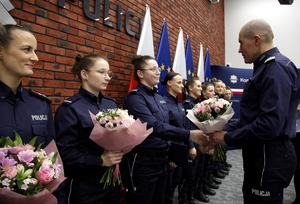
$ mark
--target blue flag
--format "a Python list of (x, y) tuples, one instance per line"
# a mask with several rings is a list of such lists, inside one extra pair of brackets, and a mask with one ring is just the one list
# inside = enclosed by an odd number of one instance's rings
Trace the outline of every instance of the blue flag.
[[(162, 30), (161, 35), (160, 41), (157, 53), (156, 60), (159, 66), (162, 70), (160, 74), (160, 82), (163, 81), (167, 73), (172, 72), (172, 68), (170, 52), (170, 48), (168, 36), (167, 24), (166, 21), (164, 21)], [(159, 82), (158, 87), (159, 92), (161, 95), (165, 95), (166, 93), (166, 89), (164, 85), (162, 85)]]
[(210, 57), (210, 55), (209, 50), (207, 50), (205, 59), (204, 70), (204, 76), (205, 82), (207, 82), (211, 83), (212, 82), (211, 78), (212, 80), (211, 72)]
[(188, 79), (192, 77), (194, 77), (194, 66), (192, 57), (192, 53), (191, 46), (190, 37), (188, 37), (186, 45), (186, 71), (187, 75), (186, 73), (187, 79)]

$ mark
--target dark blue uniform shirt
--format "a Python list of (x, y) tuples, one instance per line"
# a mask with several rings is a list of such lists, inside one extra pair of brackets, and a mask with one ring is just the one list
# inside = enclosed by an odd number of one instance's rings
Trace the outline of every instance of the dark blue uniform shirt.
[[(189, 119), (186, 117), (186, 113), (184, 108), (181, 102), (176, 98), (167, 92), (166, 95), (163, 96), (166, 102), (169, 109), (169, 116), (170, 118), (168, 123), (176, 127), (180, 127), (188, 129), (190, 128)], [(188, 144), (189, 149), (194, 147), (193, 142), (189, 140)]]
[(0, 111), (1, 115), (0, 120), (0, 136), (8, 136), (14, 140), (15, 138), (14, 130), (21, 136), (23, 143), (28, 143), (33, 137), (38, 136), (35, 144), (37, 147), (40, 143), (44, 143), (42, 147), (45, 147), (51, 140), (55, 139), (55, 133), (51, 107), (51, 100), (45, 96), (39, 93), (26, 89), (20, 84), (15, 95), (12, 90), (12, 89), (2, 82), (0, 80)]
[(295, 120), (296, 108), (299, 102), (300, 92), (299, 88), (300, 84), (300, 80), (298, 71), (295, 65), (286, 57), (281, 54), (277, 48), (273, 48), (262, 54), (254, 63), (254, 70), (253, 75), (245, 85), (242, 97), (240, 101), (240, 120), (229, 124), (223, 129), (227, 132), (224, 137), (226, 143), (231, 146), (242, 147), (264, 143), (277, 137), (288, 138), (295, 137)]
[(55, 115), (55, 124), (57, 139), (57, 145), (64, 163), (65, 171), (67, 176), (76, 177), (85, 176), (85, 174), (98, 175), (97, 179), (101, 178), (106, 168), (100, 166), (99, 159), (104, 150), (90, 139), (89, 138), (91, 132), (94, 126), (88, 111), (90, 111), (95, 115), (100, 111), (117, 108), (116, 102), (114, 99), (104, 96), (100, 93), (98, 97), (87, 91), (81, 87), (78, 93), (63, 102), (58, 108)]
[(142, 123), (147, 122), (147, 128), (153, 127), (153, 132), (139, 145), (136, 147), (145, 148), (153, 148), (162, 149), (166, 148), (170, 146), (170, 140), (187, 142), (189, 138), (190, 132), (189, 130), (179, 127), (175, 127), (169, 124), (170, 119), (169, 114), (169, 109), (164, 98), (158, 93), (156, 87), (153, 90), (139, 82), (138, 87), (127, 94), (123, 102), (123, 108), (128, 109), (128, 113), (136, 118), (140, 119)]

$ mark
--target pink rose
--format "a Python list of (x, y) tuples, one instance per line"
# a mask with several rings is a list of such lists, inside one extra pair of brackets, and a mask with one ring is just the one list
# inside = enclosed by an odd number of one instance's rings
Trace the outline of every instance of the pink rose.
[(11, 166), (7, 168), (5, 168), (4, 173), (0, 176), (3, 177), (14, 178), (17, 174), (17, 170), (16, 166)]
[(45, 184), (45, 185), (52, 181), (54, 176), (54, 172), (55, 173), (53, 169), (51, 168), (44, 168), (42, 165), (39, 170), (38, 172), (37, 170), (36, 176), (39, 181), (39, 184), (37, 185), (41, 186)]

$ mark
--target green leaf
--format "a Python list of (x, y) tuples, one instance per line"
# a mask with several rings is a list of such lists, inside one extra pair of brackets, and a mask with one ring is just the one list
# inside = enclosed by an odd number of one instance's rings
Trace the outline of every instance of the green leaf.
[(14, 146), (14, 142), (10, 139), (12, 138), (7, 138), (4, 146), (6, 147), (9, 146), (13, 147)]
[(36, 151), (40, 151), (41, 147), (44, 143), (45, 142), (41, 143), (40, 143), (37, 148)]
[(52, 158), (51, 160), (53, 165), (55, 163), (58, 155), (58, 152), (56, 152)]
[(0, 147), (4, 147), (6, 142), (6, 138), (2, 136), (1, 135), (0, 142)]
[(20, 144), (22, 145), (22, 143), (23, 145), (22, 140), (19, 134), (14, 130), (15, 133), (15, 137), (14, 146), (16, 146)]
[(33, 146), (34, 146), (37, 138), (37, 136), (33, 137), (35, 138), (32, 138), (28, 144), (32, 145)]

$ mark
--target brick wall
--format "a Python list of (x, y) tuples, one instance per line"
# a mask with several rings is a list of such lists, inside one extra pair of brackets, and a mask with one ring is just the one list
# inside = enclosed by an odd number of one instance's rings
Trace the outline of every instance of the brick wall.
[[(101, 3), (101, 13), (99, 21), (93, 21), (85, 16), (83, 8), (83, 1), (77, 0), (65, 0), (65, 8), (58, 7), (58, 0), (10, 0), (15, 8), (10, 13), (14, 18), (18, 24), (24, 25), (30, 28), (34, 33), (38, 42), (38, 49), (37, 54), (40, 60), (35, 66), (34, 75), (30, 78), (24, 78), (23, 84), (50, 97), (53, 103), (53, 112), (64, 99), (74, 94), (80, 86), (80, 82), (70, 73), (70, 69), (74, 62), (74, 57), (78, 54), (96, 53), (104, 55), (109, 58), (110, 68), (117, 74), (115, 78), (111, 80), (106, 92), (104, 93), (116, 99), (120, 106), (128, 89), (132, 66), (130, 62), (132, 55), (136, 53), (138, 45), (138, 38), (127, 34), (125, 28), (125, 16), (126, 12), (131, 11), (136, 16), (130, 19), (130, 30), (137, 34), (140, 34), (140, 18), (144, 18), (145, 12), (145, 5), (148, 4), (150, 8), (154, 39), (155, 52), (156, 54), (164, 17), (168, 24), (169, 37), (172, 62), (175, 54), (176, 45), (180, 26), (183, 30), (184, 36), (189, 35), (191, 39), (195, 72), (198, 64), (200, 41), (203, 45), (205, 55), (206, 48), (210, 49), (211, 57), (211, 64), (215, 64), (224, 65), (225, 56), (224, 27), (224, 0), (220, 0), (220, 3), (212, 4), (207, 0), (153, 0), (149, 1), (133, 0), (105, 0), (110, 3), (109, 10), (109, 19), (113, 24), (113, 28), (103, 24), (103, 20), (104, 0)], [(122, 25), (121, 30), (116, 29), (117, 19), (117, 6), (122, 6)], [(90, 9), (91, 14), (95, 11), (94, 4), (97, 1), (90, 1)]]

